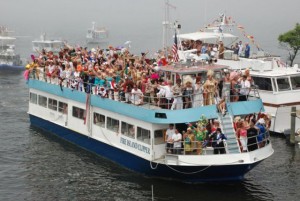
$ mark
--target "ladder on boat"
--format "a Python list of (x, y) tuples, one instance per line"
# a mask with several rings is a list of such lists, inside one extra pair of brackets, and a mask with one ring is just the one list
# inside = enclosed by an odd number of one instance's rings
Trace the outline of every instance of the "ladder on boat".
[(237, 138), (236, 137), (235, 131), (233, 125), (232, 119), (229, 113), (225, 113), (227, 114), (223, 116), (220, 112), (218, 117), (222, 130), (222, 131), (227, 137), (226, 143), (227, 145), (227, 152), (230, 153), (240, 153), (240, 150)]

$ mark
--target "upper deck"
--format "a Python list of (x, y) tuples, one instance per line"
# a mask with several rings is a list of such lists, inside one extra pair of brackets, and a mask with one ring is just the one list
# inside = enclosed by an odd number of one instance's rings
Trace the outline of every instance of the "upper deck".
[[(216, 104), (212, 105), (201, 106), (184, 109), (175, 110), (163, 109), (153, 105), (149, 102), (144, 102), (143, 105), (138, 105), (130, 104), (119, 101), (112, 100), (108, 98), (101, 98), (99, 95), (91, 94), (90, 104), (91, 106), (101, 108), (105, 110), (145, 121), (147, 122), (159, 124), (180, 123), (194, 122), (199, 120), (200, 116), (203, 115), (210, 119), (218, 118), (218, 110)], [(69, 88), (65, 87), (61, 90), (59, 85), (49, 83), (33, 79), (30, 79), (28, 84), (30, 91), (39, 92), (50, 94), (55, 96), (64, 98), (68, 100), (75, 101), (86, 104), (87, 97), (87, 93)], [(253, 97), (247, 101), (233, 102), (228, 102), (227, 104), (228, 112), (233, 116), (237, 115), (241, 115), (253, 113), (257, 113), (263, 111), (263, 107), (261, 99)]]

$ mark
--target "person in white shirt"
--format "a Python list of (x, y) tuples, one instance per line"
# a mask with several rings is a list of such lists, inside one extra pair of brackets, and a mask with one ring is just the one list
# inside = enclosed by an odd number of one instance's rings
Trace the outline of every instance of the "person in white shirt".
[(238, 56), (242, 56), (243, 50), (243, 46), (242, 41), (239, 41), (238, 48)]
[(176, 85), (172, 87), (172, 91), (174, 96), (174, 100), (171, 107), (171, 110), (177, 109), (181, 109), (183, 108), (182, 93), (183, 88), (181, 84), (181, 80), (177, 78)]
[(251, 83), (250, 83), (248, 79), (247, 81), (247, 76), (245, 75), (243, 75), (241, 80), (240, 81), (240, 87), (241, 85), (240, 92), (239, 101), (247, 101), (248, 95), (250, 91)]
[(172, 87), (173, 87), (173, 83), (172, 81), (168, 81), (168, 85), (164, 86), (160, 85), (158, 85), (158, 89), (161, 89), (159, 90), (163, 89), (165, 94), (166, 102), (166, 109), (171, 109), (171, 105), (173, 96)]
[(167, 129), (165, 137), (165, 141), (167, 142), (166, 145), (166, 152), (168, 153), (172, 153), (173, 151), (173, 144), (172, 137), (175, 132), (174, 125), (175, 124), (169, 124), (169, 128)]
[(141, 90), (137, 88), (137, 85), (134, 85), (132, 90), (131, 93), (131, 100), (132, 104), (136, 105), (140, 105), (143, 104), (143, 94)]
[(183, 134), (179, 133), (177, 129), (175, 129), (175, 133), (172, 135), (173, 147), (173, 154), (181, 154), (181, 150), (182, 146), (181, 148), (182, 135)]

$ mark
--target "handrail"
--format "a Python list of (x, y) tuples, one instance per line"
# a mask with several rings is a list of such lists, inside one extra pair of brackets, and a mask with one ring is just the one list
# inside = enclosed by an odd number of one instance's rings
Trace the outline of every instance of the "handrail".
[[(108, 93), (102, 98), (107, 98), (118, 101), (125, 102), (127, 101), (125, 96), (130, 96), (128, 101), (136, 105), (141, 105), (149, 109), (171, 109), (173, 104), (178, 104), (176, 109), (185, 109), (206, 106), (208, 106), (204, 104), (207, 102), (204, 93), (194, 93), (190, 95), (179, 95), (173, 96), (169, 99), (165, 97), (159, 97), (157, 94), (153, 93), (149, 96), (142, 94), (133, 94), (130, 92), (124, 92), (120, 90), (116, 96), (114, 94), (112, 89), (104, 89)], [(51, 79), (47, 77), (45, 72), (37, 74), (33, 69), (30, 74), (30, 79), (36, 79), (52, 84), (60, 85), (62, 90), (63, 87), (72, 88), (72, 90), (78, 90), (86, 93), (84, 87), (89, 87), (88, 92), (95, 95), (95, 90), (104, 86), (97, 85), (87, 82), (83, 82), (81, 78), (68, 78), (60, 79), (56, 77)], [(218, 98), (213, 97), (214, 104), (209, 105), (215, 105), (219, 104)], [(247, 90), (257, 90), (255, 86), (250, 88), (247, 88)], [(175, 103), (174, 99), (179, 99), (177, 98), (181, 99), (179, 103)], [(240, 94), (236, 94), (235, 96), (243, 96)], [(82, 90), (78, 89), (78, 87), (84, 88)], [(195, 100), (196, 96), (200, 100)], [(72, 87), (73, 84), (77, 86)], [(141, 100), (136, 101), (140, 98)], [(232, 110), (231, 108), (228, 109)], [(115, 99), (113, 97), (115, 96)]]
[[(217, 144), (219, 140), (213, 140), (195, 141), (191, 141), (190, 143), (191, 147), (185, 147), (185, 140), (179, 142), (184, 146), (179, 148), (180, 152), (179, 154), (175, 153), (176, 148), (172, 148), (166, 147), (166, 153), (168, 154), (177, 155), (203, 155), (207, 154), (207, 148), (211, 148), (211, 151), (224, 149), (224, 154), (229, 154), (231, 153), (226, 153), (227, 148), (228, 150), (227, 140), (223, 140), (221, 141), (225, 144), (224, 145), (223, 147), (213, 146), (216, 142)], [(258, 134), (257, 136), (247, 137), (247, 140), (261, 136), (263, 136), (263, 140), (260, 142), (248, 144), (247, 142), (247, 148), (254, 145), (257, 145), (257, 149), (253, 150), (254, 151), (258, 149), (260, 149), (269, 144), (270, 144), (270, 138), (269, 131), (266, 131), (266, 132), (262, 134)], [(238, 149), (242, 150), (243, 146), (242, 145), (238, 145)], [(168, 153), (168, 150), (171, 150), (171, 153)], [(237, 138), (235, 139), (239, 140), (242, 138)], [(248, 151), (246, 152), (250, 152), (252, 151)]]

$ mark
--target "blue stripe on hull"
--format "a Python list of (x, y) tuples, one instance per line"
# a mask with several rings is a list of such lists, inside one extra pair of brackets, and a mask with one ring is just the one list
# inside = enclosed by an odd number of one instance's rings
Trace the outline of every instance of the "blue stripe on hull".
[[(46, 131), (56, 135), (89, 151), (111, 160), (125, 167), (135, 171), (149, 176), (160, 177), (194, 183), (212, 181), (219, 181), (242, 180), (245, 174), (257, 164), (259, 163), (248, 165), (244, 164), (225, 166), (212, 166), (207, 168), (207, 166), (176, 166), (158, 165), (156, 169), (152, 169), (150, 166), (150, 162), (144, 159), (117, 148), (98, 141), (73, 131), (29, 114), (30, 118), (31, 124)], [(156, 167), (156, 163), (152, 163), (152, 167)], [(190, 173), (195, 172), (194, 175)]]

